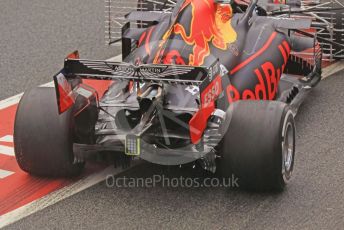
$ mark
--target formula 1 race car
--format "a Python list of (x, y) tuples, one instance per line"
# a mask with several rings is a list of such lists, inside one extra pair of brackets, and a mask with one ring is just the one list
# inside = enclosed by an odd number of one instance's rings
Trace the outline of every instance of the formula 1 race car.
[[(33, 175), (59, 177), (80, 174), (86, 160), (101, 154), (110, 155), (125, 165), (135, 157), (160, 165), (180, 165), (196, 162), (206, 170), (227, 177), (234, 175), (239, 178), (239, 184), (245, 188), (259, 190), (281, 190), (290, 179), (294, 167), (295, 151), (295, 125), (294, 118), (300, 105), (312, 88), (320, 82), (322, 59), (339, 59), (343, 57), (343, 4), (337, 1), (325, 1), (241, 0), (163, 0), (115, 1), (107, 0), (107, 36), (109, 44), (122, 46), (122, 61), (80, 59), (78, 52), (71, 53), (65, 60), (63, 69), (54, 76), (55, 88), (37, 88), (25, 93), (20, 101), (16, 115), (14, 137), (16, 159), (21, 169)], [(85, 84), (85, 79), (110, 80), (110, 84), (104, 96), (100, 97), (95, 89)], [(333, 13), (331, 18), (327, 17), (328, 12)], [(129, 13), (122, 10), (134, 9)]]

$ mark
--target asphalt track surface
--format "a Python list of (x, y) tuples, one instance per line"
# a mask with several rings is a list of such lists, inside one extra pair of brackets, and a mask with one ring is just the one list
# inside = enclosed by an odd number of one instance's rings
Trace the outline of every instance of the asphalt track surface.
[[(344, 71), (324, 80), (311, 93), (302, 106), (296, 119), (297, 131), (297, 153), (293, 179), (284, 192), (260, 194), (222, 188), (170, 188), (159, 186), (152, 188), (108, 188), (105, 183), (101, 183), (19, 221), (5, 229), (96, 229), (155, 229), (159, 228), (180, 229), (324, 229), (343, 229), (344, 223), (344, 115)], [(87, 57), (106, 58), (112, 56), (114, 51), (103, 46), (103, 1), (84, 1), (17, 1), (1, 0), (0, 5), (1, 12), (0, 17), (0, 98), (4, 99), (31, 87), (50, 81), (52, 76), (61, 66), (65, 54), (77, 48)], [(189, 176), (196, 177), (204, 177), (200, 171), (187, 168), (180, 170), (175, 168), (169, 169), (144, 163), (116, 177), (151, 177), (155, 174), (164, 174), (169, 177)]]
[(62, 1), (52, 0), (0, 0), (0, 100), (15, 95), (35, 86), (46, 83), (52, 80), (52, 76), (62, 68), (64, 59), (68, 53), (78, 49), (82, 58), (87, 58), (102, 59), (111, 57), (118, 53), (118, 49), (105, 47), (104, 19), (105, 3), (101, 0), (66, 0)]

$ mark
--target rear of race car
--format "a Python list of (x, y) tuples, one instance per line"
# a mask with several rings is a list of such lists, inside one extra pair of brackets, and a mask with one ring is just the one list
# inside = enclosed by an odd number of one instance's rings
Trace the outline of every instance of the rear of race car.
[[(81, 129), (76, 126), (76, 136), (84, 137), (91, 129), (88, 141), (72, 141), (72, 152), (75, 162), (82, 163), (99, 152), (107, 152), (130, 161), (134, 156), (156, 164), (165, 165), (180, 165), (198, 161), (203, 169), (214, 173), (218, 172), (225, 177), (237, 176), (241, 181), (241, 186), (256, 190), (276, 189), (281, 190), (290, 179), (293, 168), (295, 149), (295, 125), (292, 111), (287, 104), (277, 101), (237, 101), (229, 104), (225, 90), (230, 83), (229, 77), (218, 62), (209, 67), (198, 67), (167, 65), (145, 65), (135, 66), (131, 64), (77, 59), (66, 59), (64, 70), (55, 77), (59, 111), (62, 115), (70, 110), (63, 112), (62, 107), (74, 103), (81, 97), (85, 101), (92, 101), (92, 97), (96, 97), (97, 120), (93, 123), (89, 118), (78, 124), (94, 124)], [(115, 81), (100, 101), (92, 89), (84, 87), (80, 80), (87, 78), (106, 80), (111, 79)], [(83, 111), (76, 110), (76, 118), (84, 113), (90, 107), (78, 106), (76, 108), (87, 108)]]
[[(70, 55), (65, 61), (65, 68), (54, 77), (58, 110), (61, 115), (70, 108), (74, 107), (74, 115), (77, 116), (91, 106), (97, 109), (99, 117), (94, 127), (94, 137), (95, 143), (90, 144), (80, 143), (73, 143), (73, 150), (76, 161), (83, 162), (91, 156), (103, 151), (111, 151), (115, 154), (124, 154), (129, 157), (138, 157), (154, 163), (165, 165), (178, 165), (188, 163), (203, 158), (212, 153), (213, 147), (218, 144), (222, 135), (218, 133), (220, 129), (218, 122), (224, 118), (225, 114), (224, 110), (216, 108), (216, 100), (222, 92), (222, 75), (220, 66), (217, 61), (210, 67), (199, 67), (164, 65), (147, 65), (135, 66), (131, 64), (77, 59)], [(82, 79), (88, 78), (103, 80), (113, 80), (113, 84), (109, 88), (102, 99), (99, 99), (96, 90), (82, 83)]]
[[(257, 189), (282, 189), (289, 180), (293, 169), (295, 149), (295, 129), (293, 103), (298, 104), (295, 95), (303, 95), (295, 85), (295, 81), (290, 81), (285, 91), (278, 100), (232, 100), (231, 81), (226, 67), (217, 60), (206, 66), (189, 66), (174, 62), (170, 64), (141, 64), (161, 62), (140, 62), (130, 56), (135, 48), (132, 44), (135, 39), (141, 40), (139, 34), (145, 29), (140, 27), (132, 29), (127, 22), (121, 29), (122, 55), (124, 62), (80, 59), (78, 53), (74, 52), (66, 58), (63, 69), (54, 76), (55, 89), (43, 90), (39, 89), (25, 94), (19, 106), (16, 121), (14, 138), (17, 161), (22, 169), (32, 174), (47, 176), (63, 176), (78, 175), (86, 160), (102, 152), (122, 157), (126, 162), (136, 157), (161, 165), (179, 165), (200, 160), (203, 168), (211, 172), (220, 171), (223, 177), (238, 176), (245, 187)], [(317, 61), (321, 59), (320, 45), (314, 46), (316, 39), (309, 39), (312, 51), (310, 56), (315, 63), (306, 63), (310, 73), (315, 73), (315, 81), (306, 82), (298, 81), (298, 85), (306, 92), (320, 80), (320, 74), (317, 70)], [(85, 83), (84, 79), (108, 80), (113, 82), (101, 99), (96, 90)], [(170, 12), (156, 13), (139, 14), (156, 23), (158, 21), (169, 22)], [(279, 25), (291, 21), (267, 17), (259, 18)], [(246, 15), (252, 16), (258, 1), (253, 1), (249, 6)], [(137, 21), (138, 13), (127, 15), (127, 19)], [(241, 23), (249, 24), (249, 17), (245, 16)], [(41, 138), (27, 133), (44, 133)], [(297, 34), (310, 35), (303, 31), (298, 31)], [(251, 80), (242, 83), (250, 86)], [(298, 64), (304, 67), (304, 60)]]

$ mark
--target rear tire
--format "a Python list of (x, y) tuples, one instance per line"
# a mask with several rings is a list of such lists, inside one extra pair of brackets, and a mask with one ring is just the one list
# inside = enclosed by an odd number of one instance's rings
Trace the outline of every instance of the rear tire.
[(260, 191), (273, 190), (282, 190), (287, 182), (289, 181), (293, 170), (295, 150), (295, 125), (293, 116), (287, 105), (283, 103), (274, 101), (240, 101), (232, 104), (231, 120), (227, 131), (221, 143), (220, 150), (221, 151), (220, 168), (224, 177), (229, 178), (233, 175), (238, 178), (238, 182), (239, 186), (247, 189)]
[(75, 124), (73, 112), (73, 107), (59, 116), (57, 107), (56, 96), (54, 88), (36, 88), (25, 93), (19, 103), (16, 115), (14, 131), (14, 139), (15, 155), (18, 163), (21, 169), (31, 174), (39, 176), (57, 177), (72, 176), (79, 175), (84, 167), (84, 163), (74, 164), (73, 147), (73, 142), (75, 135), (74, 131)]

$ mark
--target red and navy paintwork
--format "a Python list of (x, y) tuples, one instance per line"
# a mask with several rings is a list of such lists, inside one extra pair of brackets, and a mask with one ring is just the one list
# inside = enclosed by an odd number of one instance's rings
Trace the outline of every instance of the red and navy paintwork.
[[(224, 110), (232, 102), (239, 100), (273, 100), (277, 97), (280, 78), (286, 67), (291, 50), (288, 36), (284, 33), (278, 31), (270, 21), (259, 17), (253, 17), (251, 23), (242, 18), (242, 14), (235, 14), (230, 4), (219, 4), (211, 0), (186, 0), (181, 5), (176, 7), (170, 23), (162, 22), (148, 28), (140, 37), (138, 41), (138, 48), (126, 58), (124, 62), (163, 64), (189, 65), (196, 66), (209, 66), (217, 59), (229, 71), (225, 76), (218, 76), (208, 85), (201, 90), (202, 107), (190, 121), (190, 125), (195, 126), (199, 129), (204, 130), (207, 120), (216, 106)], [(206, 104), (206, 97), (211, 98), (211, 102), (217, 101), (216, 105)], [(201, 136), (191, 135), (195, 144)], [(222, 93), (226, 96), (219, 98)], [(207, 105), (213, 109), (206, 109)]]
[[(69, 83), (78, 78), (91, 78), (101, 80), (122, 79), (111, 86), (100, 101), (104, 104), (124, 105), (103, 107), (106, 112), (100, 113), (96, 126), (109, 130), (116, 130), (115, 134), (97, 136), (98, 147), (107, 144), (118, 143), (116, 134), (139, 133), (146, 147), (159, 146), (146, 151), (146, 155), (142, 154), (141, 158), (160, 164), (166, 163), (165, 157), (170, 153), (165, 151), (167, 145), (169, 151), (181, 147), (190, 147), (186, 151), (194, 151), (193, 146), (200, 144), (210, 118), (216, 109), (226, 112), (231, 104), (239, 100), (277, 100), (289, 104), (296, 109), (303, 97), (295, 97), (299, 92), (316, 84), (320, 78), (321, 51), (315, 38), (302, 31), (311, 26), (311, 19), (285, 19), (269, 17), (258, 11), (256, 1), (245, 7), (244, 12), (239, 12), (235, 4), (221, 3), (214, 0), (179, 0), (171, 13), (133, 12), (126, 16), (128, 20), (137, 22), (144, 21), (150, 22), (146, 28), (130, 28), (130, 21), (122, 27), (122, 63), (92, 60), (67, 59), (62, 74), (55, 76), (56, 88), (62, 91), (67, 88), (60, 84), (65, 78)], [(157, 114), (151, 118), (146, 112), (149, 105), (154, 105), (152, 98), (142, 98), (142, 92), (152, 89), (163, 90), (158, 99), (159, 107), (166, 111), (170, 117), (166, 119), (163, 130)], [(196, 160), (188, 155), (180, 156), (171, 152), (168, 164), (181, 164)], [(295, 51), (300, 52), (309, 49), (314, 51), (313, 62), (301, 58), (295, 59)], [(64, 101), (61, 92), (57, 92), (60, 111)], [(173, 162), (170, 160), (176, 155), (181, 158)], [(177, 118), (178, 122), (172, 121), (171, 116)], [(145, 82), (142, 88), (138, 82)], [(172, 139), (168, 145), (166, 138)], [(308, 77), (305, 82), (301, 77)], [(110, 113), (115, 120), (109, 118)], [(184, 84), (174, 84), (180, 81)], [(63, 106), (68, 107), (71, 103)]]

